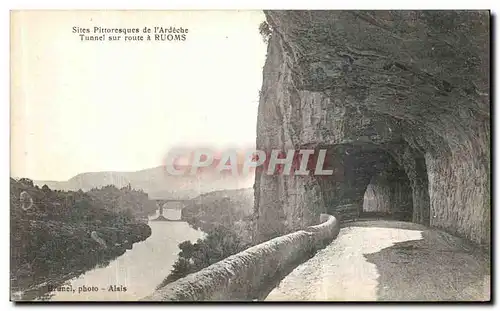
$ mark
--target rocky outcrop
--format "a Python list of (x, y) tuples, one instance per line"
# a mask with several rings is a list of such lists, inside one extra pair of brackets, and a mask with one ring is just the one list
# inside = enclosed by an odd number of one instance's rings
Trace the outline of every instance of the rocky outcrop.
[(244, 300), (263, 299), (281, 279), (298, 265), (312, 256), (316, 250), (324, 247), (336, 237), (340, 230), (340, 225), (335, 217), (328, 215), (321, 215), (322, 223), (266, 242), (252, 247), (216, 263), (208, 267), (169, 284), (159, 289), (149, 296), (141, 300), (146, 301), (198, 301), (221, 300)]
[(427, 224), (467, 238), (477, 243), (490, 245), (490, 106), (489, 83), (489, 13), (466, 11), (267, 11), (266, 16), (271, 32), (263, 75), (257, 130), (257, 149), (327, 149), (334, 175), (330, 176), (301, 176), (267, 175), (260, 171), (256, 172), (255, 195), (255, 240), (260, 241), (316, 223), (320, 213), (338, 214), (336, 208), (351, 203), (362, 208), (364, 194), (373, 177), (394, 166), (404, 172), (409, 183), (411, 197), (412, 221)]

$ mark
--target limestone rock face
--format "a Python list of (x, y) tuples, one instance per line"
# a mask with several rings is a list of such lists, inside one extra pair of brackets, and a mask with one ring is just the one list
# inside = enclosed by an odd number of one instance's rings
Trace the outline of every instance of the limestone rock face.
[(327, 149), (331, 168), (334, 172), (332, 176), (300, 176), (270, 175), (257, 171), (255, 187), (256, 242), (319, 222), (319, 213), (339, 214), (335, 207), (353, 203), (362, 210), (364, 193), (374, 176), (395, 165), (404, 172), (409, 182), (413, 221), (440, 228), (481, 244), (490, 244), (490, 105), (489, 82), (489, 12), (454, 11), (266, 11), (266, 16), (271, 32), (263, 75), (257, 130), (257, 148), (262, 150), (279, 149)]

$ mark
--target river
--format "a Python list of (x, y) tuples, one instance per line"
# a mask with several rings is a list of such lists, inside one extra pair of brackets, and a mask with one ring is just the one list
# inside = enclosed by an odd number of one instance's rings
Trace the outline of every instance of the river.
[[(169, 274), (180, 250), (177, 245), (186, 240), (194, 241), (203, 236), (202, 232), (192, 228), (185, 222), (162, 222), (148, 221), (152, 231), (152, 235), (144, 241), (135, 243), (132, 248), (111, 262), (108, 266), (91, 270), (76, 278), (69, 281), (75, 292), (52, 291), (51, 301), (136, 301), (152, 293), (155, 289)], [(171, 219), (180, 219), (180, 210), (164, 209), (164, 217)], [(87, 289), (92, 287), (94, 291), (83, 291), (84, 285)], [(114, 289), (121, 289), (121, 291), (110, 291), (110, 286)], [(158, 216), (150, 217), (150, 221)]]

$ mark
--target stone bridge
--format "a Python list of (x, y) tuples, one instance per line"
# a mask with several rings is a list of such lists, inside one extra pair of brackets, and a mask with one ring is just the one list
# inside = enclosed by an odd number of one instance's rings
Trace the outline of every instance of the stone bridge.
[[(158, 290), (146, 300), (232, 300), (236, 299), (303, 300), (489, 300), (489, 258), (491, 213), (490, 102), (490, 16), (486, 11), (265, 11), (269, 39), (257, 120), (257, 149), (268, 152), (274, 149), (326, 149), (332, 176), (306, 176), (270, 175), (256, 170), (255, 189), (255, 246)], [(391, 221), (358, 219), (376, 214), (390, 215)], [(318, 227), (320, 214), (329, 214)]]
[(181, 210), (184, 208), (185, 204), (191, 202), (191, 200), (185, 199), (152, 199), (150, 200), (155, 202), (159, 209), (161, 208), (165, 208)]
[[(178, 218), (174, 219), (171, 219), (164, 216), (164, 208), (173, 209), (181, 212), (184, 207), (185, 207), (185, 203), (191, 202), (191, 200), (179, 199), (154, 199), (154, 200), (157, 206), (158, 210), (158, 217), (152, 220), (155, 221), (180, 222), (183, 222), (182, 217), (180, 212)], [(170, 203), (174, 203), (175, 204), (170, 204)]]

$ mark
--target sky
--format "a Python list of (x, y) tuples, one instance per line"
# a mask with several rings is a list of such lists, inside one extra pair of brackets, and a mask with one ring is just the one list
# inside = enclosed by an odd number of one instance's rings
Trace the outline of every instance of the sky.
[[(24, 11), (11, 14), (11, 176), (32, 178), (38, 180), (66, 180), (80, 173), (102, 171), (133, 171), (159, 166), (170, 148), (181, 145), (195, 145), (200, 144), (218, 147), (229, 145), (255, 146), (258, 95), (262, 82), (262, 69), (265, 60), (266, 46), (259, 33), (258, 26), (265, 18), (261, 11), (49, 11), (42, 12)], [(139, 28), (156, 27), (185, 27), (189, 31), (185, 41), (132, 41), (82, 41), (77, 33), (73, 33), (73, 27)]]

